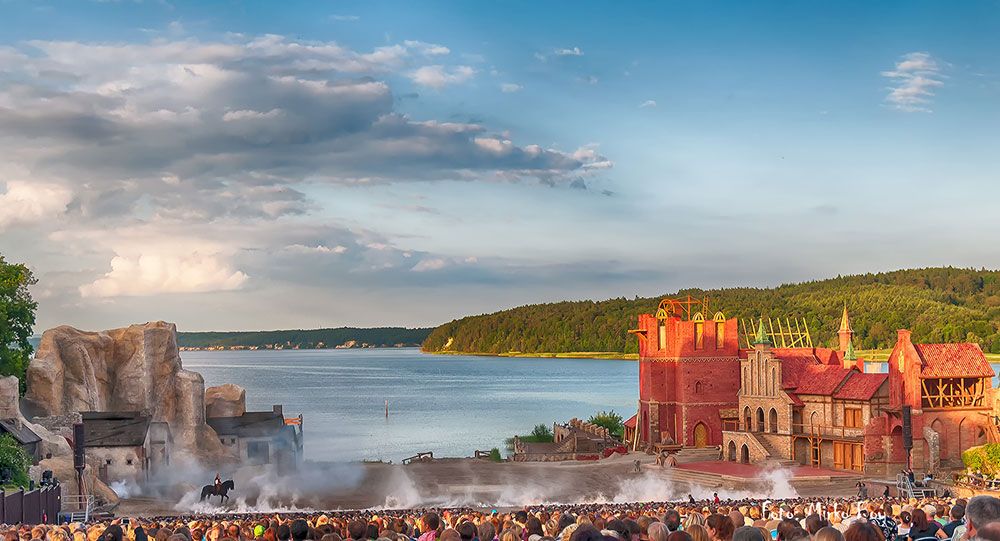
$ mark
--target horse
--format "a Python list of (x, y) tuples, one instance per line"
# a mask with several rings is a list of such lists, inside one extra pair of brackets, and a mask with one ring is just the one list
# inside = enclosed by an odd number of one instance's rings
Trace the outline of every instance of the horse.
[(205, 499), (214, 496), (220, 496), (220, 505), (225, 500), (229, 500), (228, 491), (235, 489), (234, 481), (230, 479), (222, 482), (217, 492), (215, 485), (206, 485), (202, 488), (200, 501), (205, 501)]

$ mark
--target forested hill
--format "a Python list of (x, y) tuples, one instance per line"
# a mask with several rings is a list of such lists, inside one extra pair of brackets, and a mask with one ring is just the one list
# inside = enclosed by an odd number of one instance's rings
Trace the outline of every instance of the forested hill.
[(975, 341), (987, 352), (1000, 353), (1000, 271), (947, 268), (929, 268), (850, 276), (780, 286), (772, 289), (742, 288), (708, 290), (688, 289), (653, 298), (617, 299), (529, 305), (485, 315), (467, 317), (444, 324), (433, 330), (423, 344), (423, 350), (486, 353), (637, 352), (637, 340), (626, 332), (635, 325), (639, 313), (654, 313), (661, 298), (679, 296), (710, 297), (712, 311), (721, 310), (727, 317), (756, 318), (763, 316), (806, 318), (815, 346), (834, 346), (844, 303), (848, 305), (855, 334), (855, 346), (861, 349), (891, 348), (896, 339), (896, 328), (912, 329), (914, 341), (924, 342)]
[(178, 332), (178, 346), (189, 348), (273, 348), (277, 347), (286, 348), (298, 347), (304, 349), (347, 347), (379, 347), (416, 346), (426, 339), (431, 328), (405, 328), (395, 327), (373, 328), (357, 328), (343, 327), (324, 329), (233, 332)]

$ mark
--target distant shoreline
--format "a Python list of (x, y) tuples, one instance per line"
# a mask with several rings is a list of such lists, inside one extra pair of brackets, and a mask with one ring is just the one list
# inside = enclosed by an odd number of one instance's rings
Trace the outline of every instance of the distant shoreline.
[(521, 352), (492, 353), (478, 352), (443, 351), (423, 351), (423, 353), (434, 355), (457, 355), (491, 357), (526, 358), (534, 358), (583, 359), (612, 360), (619, 360), (638, 361), (638, 354), (611, 352), (563, 352), (559, 353), (543, 352), (533, 352), (529, 353)]

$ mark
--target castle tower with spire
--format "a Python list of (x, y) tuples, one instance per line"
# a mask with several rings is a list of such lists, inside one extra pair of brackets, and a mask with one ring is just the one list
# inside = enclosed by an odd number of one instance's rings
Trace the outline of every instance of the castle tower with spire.
[(845, 302), (843, 310), (842, 318), (838, 332), (839, 342), (839, 348), (841, 352), (847, 352), (851, 345), (853, 334), (853, 330), (852, 330), (846, 302)]

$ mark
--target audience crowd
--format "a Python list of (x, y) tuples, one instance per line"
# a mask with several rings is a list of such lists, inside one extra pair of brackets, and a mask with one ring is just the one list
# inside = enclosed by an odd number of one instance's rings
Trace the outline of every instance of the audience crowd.
[(868, 500), (824, 499), (713, 501), (708, 502), (556, 505), (534, 506), (514, 511), (504, 510), (446, 509), (394, 511), (364, 511), (297, 514), (241, 514), (123, 518), (97, 522), (30, 526), (26, 525), (0, 526), (1, 541), (769, 541), (1000, 541), (1000, 499), (990, 496), (977, 496), (970, 499), (897, 500), (889, 499)]

